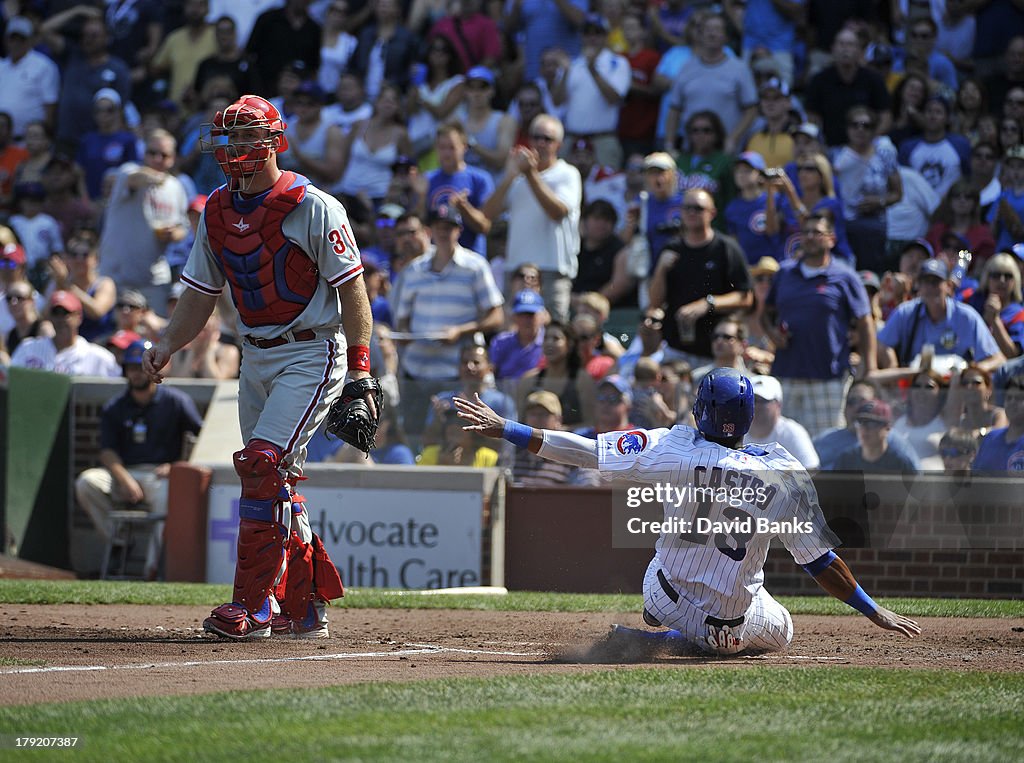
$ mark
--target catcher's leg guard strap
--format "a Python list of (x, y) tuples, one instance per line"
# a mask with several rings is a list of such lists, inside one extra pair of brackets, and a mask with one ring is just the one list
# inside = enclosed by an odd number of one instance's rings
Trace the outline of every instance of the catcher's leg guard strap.
[(284, 529), (275, 523), (242, 518), (239, 524), (236, 569), (234, 583), (234, 601), (243, 605), (250, 614), (262, 613), (284, 564)]

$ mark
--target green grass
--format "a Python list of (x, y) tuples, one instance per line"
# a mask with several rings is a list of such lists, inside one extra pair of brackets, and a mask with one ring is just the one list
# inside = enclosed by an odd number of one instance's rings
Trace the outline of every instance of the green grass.
[[(641, 668), (571, 674), (368, 684), (312, 690), (288, 690), (6, 707), (0, 718), (0, 734), (76, 735), (81, 738), (74, 760), (222, 761), (226, 753), (271, 748), (290, 760), (531, 760), (602, 761), (683, 760), (986, 761), (1015, 760), (1024, 755), (1024, 732), (1019, 711), (1024, 702), (1024, 676), (982, 673), (961, 674), (873, 669), (810, 667), (784, 670), (752, 665), (744, 670)], [(68, 760), (67, 751), (36, 751), (33, 760)]]
[[(62, 581), (0, 580), (0, 604), (133, 604), (211, 606), (231, 599), (231, 588), (225, 585), (172, 583), (168, 584), (100, 581)], [(618, 612), (640, 611), (641, 596), (633, 594), (572, 594), (512, 592), (505, 596), (471, 595), (443, 595), (439, 596), (401, 595), (397, 592), (368, 589), (351, 591), (338, 605), (353, 608), (464, 609), (503, 611)], [(924, 617), (1024, 617), (1024, 601), (996, 600), (884, 598), (877, 599), (882, 604), (909, 616)], [(855, 615), (852, 609), (822, 593), (817, 596), (779, 598), (793, 614)]]

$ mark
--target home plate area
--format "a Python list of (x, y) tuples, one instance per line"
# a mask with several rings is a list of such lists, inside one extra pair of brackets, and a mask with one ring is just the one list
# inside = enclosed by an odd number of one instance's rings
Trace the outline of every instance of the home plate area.
[(266, 688), (295, 688), (367, 682), (553, 673), (632, 668), (643, 664), (685, 670), (696, 666), (733, 669), (765, 664), (782, 668), (811, 664), (971, 670), (1021, 671), (1019, 655), (1024, 652), (1024, 622), (1012, 619), (922, 619), (923, 635), (912, 641), (880, 631), (862, 617), (794, 616), (795, 639), (786, 653), (725, 658), (626, 649), (609, 639), (613, 623), (643, 629), (639, 613), (600, 613), (504, 612), (431, 609), (331, 609), (330, 639), (307, 641), (268, 639), (252, 642), (233, 642), (203, 633), (201, 622), (208, 612), (202, 608), (177, 606), (69, 605), (4, 605), (0, 611), (6, 626), (0, 644), (0, 705), (135, 696), (175, 695)]

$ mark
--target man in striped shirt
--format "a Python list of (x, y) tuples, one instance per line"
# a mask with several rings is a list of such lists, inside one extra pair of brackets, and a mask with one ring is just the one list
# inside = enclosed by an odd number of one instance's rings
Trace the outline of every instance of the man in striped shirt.
[(431, 211), (428, 219), (434, 244), (434, 248), (411, 262), (401, 274), (398, 288), (399, 298), (396, 308), (397, 330), (410, 336), (400, 355), (402, 378), (402, 406), (406, 431), (410, 434), (420, 434), (431, 396), (450, 387), (458, 378), (460, 349), (472, 341), (476, 333), (494, 332), (500, 328), (504, 317), (502, 309), (503, 298), (494, 280), (488, 263), (482, 256), (458, 245), (463, 221), (453, 207), (443, 204)]

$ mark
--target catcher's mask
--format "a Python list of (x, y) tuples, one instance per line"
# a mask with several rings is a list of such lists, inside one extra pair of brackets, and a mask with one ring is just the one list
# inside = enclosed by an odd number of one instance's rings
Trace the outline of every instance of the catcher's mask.
[(244, 95), (223, 111), (217, 112), (212, 123), (202, 124), (200, 134), (200, 147), (203, 152), (212, 153), (227, 178), (229, 191), (244, 191), (248, 189), (253, 179), (264, 167), (272, 152), (283, 152), (289, 147), (284, 132), (287, 126), (276, 107), (264, 98), (254, 95)]

